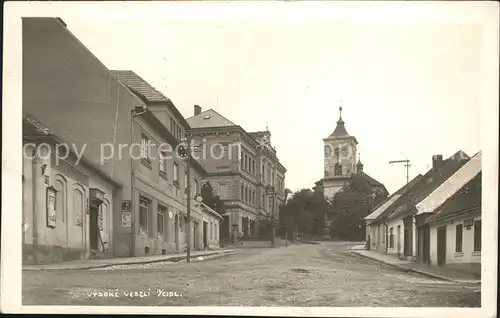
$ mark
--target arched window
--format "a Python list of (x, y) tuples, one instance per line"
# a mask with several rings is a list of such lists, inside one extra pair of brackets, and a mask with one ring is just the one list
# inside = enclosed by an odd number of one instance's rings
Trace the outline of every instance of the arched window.
[(84, 188), (80, 185), (79, 184), (75, 184), (73, 188), (72, 212), (74, 216), (75, 224), (79, 226), (83, 226), (83, 220), (85, 208), (85, 192)]
[(67, 200), (66, 195), (67, 190), (66, 189), (66, 184), (67, 186), (66, 180), (63, 176), (58, 174), (55, 178), (56, 180), (54, 184), (54, 186), (57, 192), (56, 199), (56, 220), (59, 222), (65, 222), (66, 220), (66, 213), (67, 209), (66, 205)]

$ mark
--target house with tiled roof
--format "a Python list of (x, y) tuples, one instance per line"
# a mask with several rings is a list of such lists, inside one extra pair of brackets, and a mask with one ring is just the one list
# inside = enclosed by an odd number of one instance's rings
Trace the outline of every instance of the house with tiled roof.
[[(104, 196), (110, 201), (109, 222), (113, 227), (112, 236), (107, 241), (107, 249), (116, 257), (136, 256), (171, 253), (184, 251), (187, 240), (187, 227), (193, 226), (192, 248), (199, 249), (218, 246), (217, 229), (220, 221), (217, 216), (203, 211), (193, 203), (192, 224), (186, 224), (185, 170), (187, 161), (174, 155), (162, 159), (159, 145), (167, 145), (166, 152), (177, 147), (189, 126), (170, 99), (165, 96), (132, 71), (111, 71), (70, 32), (67, 25), (59, 18), (23, 18), (23, 113), (37, 118), (56, 136), (84, 152), (87, 166), (99, 167), (99, 171), (121, 185)], [(76, 228), (68, 224), (67, 231), (49, 235), (63, 237), (68, 233), (80, 233), (69, 246), (68, 255), (87, 257), (96, 240), (89, 238), (90, 224), (84, 217), (80, 227)], [(92, 204), (87, 174), (80, 174), (80, 185), (75, 193), (76, 206), (71, 205), (70, 194), (74, 189), (68, 187), (66, 208), (79, 211), (80, 201), (84, 209)], [(196, 160), (191, 160), (193, 183), (200, 182), (205, 170)], [(51, 166), (48, 163), (44, 170), (48, 177)], [(45, 247), (47, 254), (58, 250)], [(48, 178), (49, 186), (57, 180)], [(44, 248), (40, 244), (39, 250), (43, 252)], [(57, 230), (65, 226), (56, 225)]]
[(445, 160), (443, 160), (441, 155), (433, 156), (433, 163), (432, 168), (417, 181), (408, 191), (403, 193), (397, 200), (371, 222), (371, 227), (377, 227), (377, 237), (382, 238), (376, 242), (375, 249), (378, 251), (410, 259), (416, 259), (417, 249), (417, 230), (416, 217), (417, 211), (416, 206), (426, 199), (430, 194), (449, 178), (467, 162), (470, 158), (464, 153), (460, 151)]
[(422, 202), (416, 206), (417, 210), (418, 240), (417, 245), (417, 260), (425, 264), (434, 265), (480, 274), (481, 262), (481, 154), (480, 151)]
[(234, 123), (213, 109), (203, 111), (199, 105), (195, 105), (193, 117), (187, 118), (195, 144), (202, 144), (207, 151), (207, 156), (202, 156), (200, 161), (207, 172), (206, 178), (221, 198), (227, 212), (220, 235), (225, 239), (235, 241), (242, 237), (261, 236), (269, 235), (265, 220), (278, 217), (280, 208), (285, 202), (285, 177), (286, 169), (278, 158), (276, 149), (271, 142), (271, 132), (267, 131), (253, 132), (248, 132), (242, 127)]
[[(377, 242), (384, 241), (384, 238), (381, 238), (380, 233), (380, 224), (374, 224), (372, 227), (372, 224), (377, 218), (394, 204), (395, 204), (397, 200), (414, 186), (418, 183), (422, 177), (421, 173), (414, 178), (406, 185), (405, 185), (376, 206), (369, 215), (364, 218), (366, 226), (366, 233), (367, 249), (377, 249)], [(380, 246), (380, 242), (378, 245)]]

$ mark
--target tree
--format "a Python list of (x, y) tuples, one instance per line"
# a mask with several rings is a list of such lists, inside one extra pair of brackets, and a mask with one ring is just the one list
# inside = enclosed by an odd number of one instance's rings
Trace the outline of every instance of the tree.
[(226, 211), (225, 210), (224, 204), (219, 195), (214, 194), (213, 188), (212, 187), (209, 181), (208, 181), (202, 185), (201, 190), (201, 195), (203, 199), (203, 203), (214, 210), (221, 215), (225, 215)]
[(301, 189), (293, 194), (282, 209), (280, 213), (280, 224), (288, 233), (295, 233), (298, 231), (301, 235), (312, 236), (322, 236), (325, 224), (325, 215), (327, 216), (332, 214), (332, 206), (330, 202), (324, 198), (324, 196), (314, 192), (309, 189)]
[(365, 223), (363, 218), (369, 214), (375, 205), (385, 199), (385, 196), (374, 192), (370, 184), (363, 178), (357, 175), (353, 175), (340, 191), (336, 193), (333, 199), (333, 209), (334, 211), (330, 228), (331, 235), (339, 238), (353, 240), (359, 240), (364, 239), (365, 233)]

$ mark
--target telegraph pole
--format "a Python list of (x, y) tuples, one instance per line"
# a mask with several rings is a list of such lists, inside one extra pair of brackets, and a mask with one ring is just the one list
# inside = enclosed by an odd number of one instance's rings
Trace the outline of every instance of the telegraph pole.
[[(197, 149), (197, 146), (193, 147), (191, 144), (192, 140), (192, 136), (190, 132), (186, 132), (185, 137), (183, 140), (187, 145), (180, 147), (180, 156), (186, 159), (186, 166), (187, 164), (186, 173), (186, 194), (187, 224), (187, 237), (188, 235), (187, 244), (187, 249), (186, 262), (190, 262), (191, 256), (191, 247), (192, 241), (191, 237), (192, 233), (191, 220), (191, 178), (190, 173), (191, 167), (191, 155), (192, 151)], [(201, 203), (203, 198), (196, 193), (195, 198), (196, 202)]]
[[(403, 163), (406, 168), (406, 189), (405, 193), (406, 197), (406, 209), (408, 212), (409, 208), (409, 186), (408, 188), (409, 182), (409, 174), (410, 160), (406, 159), (404, 160), (394, 160), (389, 162), (389, 164), (402, 163)], [(398, 238), (398, 240), (398, 256), (399, 254), (399, 249), (400, 243)]]
[(187, 203), (186, 201), (187, 215), (186, 227), (187, 231), (187, 249), (186, 262), (190, 262), (191, 250), (191, 234), (192, 230), (191, 225), (191, 193), (190, 166), (190, 162), (191, 154), (190, 156), (191, 148), (191, 133), (187, 132), (184, 139), (187, 144), (183, 147), (181, 146), (179, 150), (181, 150), (180, 156), (186, 159), (186, 166), (187, 164), (186, 173), (186, 177), (187, 181), (186, 186), (186, 195)]

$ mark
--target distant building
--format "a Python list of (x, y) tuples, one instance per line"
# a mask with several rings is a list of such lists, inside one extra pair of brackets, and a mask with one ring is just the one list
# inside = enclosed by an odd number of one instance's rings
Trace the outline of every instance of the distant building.
[(243, 236), (254, 236), (259, 235), (259, 221), (274, 214), (277, 219), (280, 205), (284, 203), (285, 195), (285, 168), (278, 159), (275, 148), (271, 144), (270, 139), (271, 135), (269, 131), (249, 133), (239, 126), (212, 109), (202, 111), (200, 106), (194, 105), (194, 116), (187, 119), (193, 135), (194, 143), (203, 146), (205, 155), (198, 159), (207, 171), (207, 179), (223, 201), (227, 214), (222, 225), (221, 238), (234, 239)]
[[(328, 137), (323, 139), (324, 145), (324, 174), (323, 178), (315, 184), (314, 190), (323, 192), (325, 197), (329, 198), (333, 198), (336, 193), (341, 190), (346, 182), (355, 174), (362, 177), (372, 188), (373, 192), (384, 195), (388, 195), (388, 192), (383, 184), (373, 178), (363, 171), (363, 165), (357, 155), (357, 148), (358, 142), (356, 138), (348, 134), (340, 112), (340, 116), (335, 129)], [(342, 106), (338, 109), (342, 112)]]

